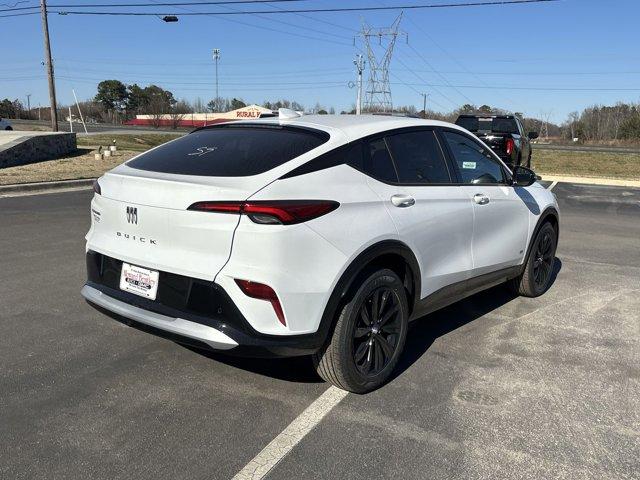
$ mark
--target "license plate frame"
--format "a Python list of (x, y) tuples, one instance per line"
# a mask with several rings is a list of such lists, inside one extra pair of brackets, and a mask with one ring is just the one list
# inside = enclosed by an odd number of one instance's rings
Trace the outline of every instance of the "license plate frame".
[(158, 271), (123, 262), (122, 264), (120, 280), (120, 289), (127, 292), (152, 300), (156, 299), (157, 295), (159, 275)]

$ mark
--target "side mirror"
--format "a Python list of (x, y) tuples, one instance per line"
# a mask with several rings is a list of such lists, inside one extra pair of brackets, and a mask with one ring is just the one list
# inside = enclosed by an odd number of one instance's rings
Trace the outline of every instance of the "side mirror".
[(515, 166), (513, 170), (513, 186), (527, 187), (535, 183), (538, 178), (534, 171), (526, 167), (522, 166)]
[(535, 139), (537, 139), (539, 136), (538, 132), (530, 131), (532, 132), (528, 132), (528, 138), (532, 140)]

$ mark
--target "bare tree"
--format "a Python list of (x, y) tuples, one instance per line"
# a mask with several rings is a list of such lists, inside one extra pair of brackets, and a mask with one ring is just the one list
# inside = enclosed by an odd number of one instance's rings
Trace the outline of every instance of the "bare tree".
[(193, 108), (191, 106), (188, 102), (184, 100), (179, 100), (171, 109), (169, 115), (171, 126), (171, 128), (176, 129), (180, 124), (187, 114), (193, 112)]

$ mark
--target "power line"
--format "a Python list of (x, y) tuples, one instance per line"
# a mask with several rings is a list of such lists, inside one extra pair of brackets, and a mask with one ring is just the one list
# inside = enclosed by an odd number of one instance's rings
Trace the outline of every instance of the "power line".
[[(535, 91), (566, 91), (570, 92), (599, 91), (640, 91), (640, 87), (636, 88), (631, 88), (619, 87), (615, 88), (605, 87), (545, 87), (519, 86), (498, 86), (476, 85), (452, 85), (459, 88), (487, 89), (496, 90), (512, 90)], [(422, 86), (424, 85), (432, 87), (446, 87), (450, 85), (424, 83), (426, 84), (415, 84), (413, 85)]]
[[(418, 84), (416, 85), (420, 86), (431, 86), (432, 90), (450, 103), (457, 107), (460, 103), (453, 100), (432, 85), (431, 85), (426, 81), (407, 65), (398, 58), (395, 59), (419, 80), (424, 83)], [(416, 93), (421, 94), (423, 93), (420, 91), (416, 90)], [(409, 85), (406, 82), (405, 85)]]
[[(219, 19), (226, 21), (242, 25), (291, 36), (329, 43), (346, 46), (350, 46), (349, 44), (340, 42), (333, 40), (324, 38), (320, 38), (307, 35), (270, 27), (263, 25), (257, 25), (250, 23), (244, 22), (240, 20), (223, 17)], [(180, 11), (189, 12), (184, 15), (190, 15), (198, 13), (197, 11), (182, 7), (178, 7)], [(284, 22), (278, 21), (278, 23), (283, 23), (296, 28), (300, 28), (300, 25), (291, 24)], [(159, 4), (159, 2), (152, 0), (155, 4)], [(224, 8), (231, 9), (231, 7), (222, 7)], [(320, 32), (324, 35), (326, 32)]]
[[(460, 3), (438, 4), (406, 5), (369, 7), (318, 8), (312, 9), (255, 10), (251, 11), (203, 12), (187, 12), (179, 15), (192, 16), (198, 16), (207, 15), (218, 16), (241, 15), (268, 15), (298, 13), (332, 13), (399, 10), (409, 10), (443, 8), (476, 7), (481, 6), (497, 6), (556, 2), (561, 0), (492, 0), (487, 1)], [(87, 15), (110, 16), (151, 16), (164, 15), (169, 16), (178, 14), (174, 12), (172, 13), (133, 12), (113, 11), (109, 12), (99, 11), (57, 10), (51, 12), (63, 15)], [(148, 4), (147, 6), (156, 6), (159, 4)], [(90, 8), (86, 7), (75, 6), (75, 8)]]
[(36, 11), (35, 12), (31, 12), (21, 13), (12, 14), (0, 15), (0, 18), (16, 17), (23, 16), (37, 15), (40, 13)]
[[(304, 0), (239, 0), (235, 1), (231, 0), (221, 0), (217, 1), (195, 2), (183, 2), (157, 3), (158, 6), (173, 6), (206, 5), (248, 4), (278, 3), (287, 2), (295, 2), (306, 1)], [(114, 3), (110, 4), (90, 4), (86, 5), (70, 4), (50, 4), (49, 8), (100, 8), (123, 7), (140, 7), (155, 6), (154, 4), (146, 3)], [(0, 12), (11, 11), (19, 11), (40, 8), (37, 6), (31, 6), (29, 7), (13, 7), (5, 9), (0, 9)]]
[(436, 71), (432, 64), (426, 60), (422, 54), (411, 45), (408, 47), (430, 68), (432, 72), (436, 74), (447, 84), (466, 100), (472, 104), (475, 103), (470, 98), (450, 83), (448, 79), (440, 72)]

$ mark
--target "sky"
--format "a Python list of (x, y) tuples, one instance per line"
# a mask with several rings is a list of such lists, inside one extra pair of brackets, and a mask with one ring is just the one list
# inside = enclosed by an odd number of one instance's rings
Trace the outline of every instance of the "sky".
[[(179, 14), (178, 23), (166, 23), (155, 17), (86, 16), (49, 14), (49, 24), (59, 104), (73, 102), (73, 88), (81, 101), (93, 97), (99, 80), (114, 79), (143, 86), (154, 83), (172, 91), (175, 97), (192, 101), (199, 97), (206, 103), (215, 96), (215, 70), (211, 49), (220, 48), (219, 75), (220, 96), (241, 98), (249, 104), (287, 97), (311, 108), (318, 103), (327, 109), (350, 110), (356, 99), (354, 56), (365, 49), (360, 40), (353, 41), (364, 22), (373, 27), (389, 27), (400, 11), (226, 16), (179, 16), (188, 11), (268, 10), (364, 6), (462, 3), (466, 0), (305, 0), (297, 2), (246, 5), (161, 7), (156, 10), (141, 7), (98, 9), (104, 11), (151, 11)], [(406, 10), (399, 29), (406, 34), (397, 38), (391, 66), (391, 88), (394, 106), (413, 105), (422, 109), (422, 92), (428, 93), (428, 108), (446, 113), (466, 103), (486, 104), (561, 123), (569, 113), (596, 104), (614, 104), (618, 101), (640, 102), (639, 0), (563, 0), (549, 3), (438, 9)], [(0, 18), (0, 98), (21, 99), (26, 105), (26, 95), (31, 93), (31, 106), (49, 105), (40, 15)], [(48, 0), (49, 4), (131, 3), (135, 0)], [(38, 5), (36, 0), (0, 0), (0, 9)], [(147, 3), (166, 3), (172, 0), (151, 0)], [(367, 63), (364, 70), (365, 86), (369, 70)]]

